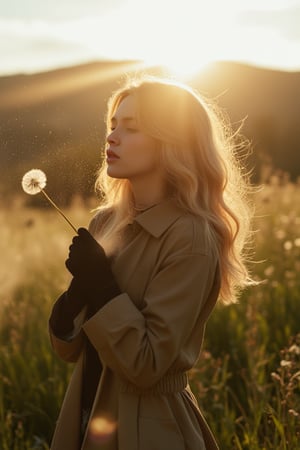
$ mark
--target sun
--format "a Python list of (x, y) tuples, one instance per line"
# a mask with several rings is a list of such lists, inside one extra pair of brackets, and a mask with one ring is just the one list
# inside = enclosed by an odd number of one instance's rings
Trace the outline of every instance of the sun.
[(191, 78), (200, 72), (206, 69), (209, 64), (215, 61), (213, 58), (203, 56), (199, 57), (195, 57), (189, 54), (177, 54), (173, 56), (168, 54), (160, 57), (159, 58), (157, 54), (155, 57), (151, 58), (144, 59), (145, 64), (148, 66), (159, 65), (166, 69), (169, 75), (173, 76), (181, 80), (187, 80)]
[(222, 57), (222, 36), (225, 35), (223, 18), (228, 15), (228, 11), (223, 4), (218, 2), (220, 14), (216, 15), (216, 2), (206, 3), (204, 7), (200, 0), (187, 0), (183, 3), (169, 0), (152, 0), (145, 13), (146, 21), (136, 23), (133, 30), (129, 27), (126, 36), (131, 38), (131, 48), (135, 47), (139, 57), (148, 64), (161, 65), (168, 68), (175, 76), (182, 78), (191, 77), (211, 63)]
[(200, 0), (186, 0), (182, 2), (171, 0), (154, 0), (147, 2), (140, 0), (127, 0), (110, 15), (87, 22), (81, 29), (85, 31), (78, 36), (78, 30), (76, 30), (76, 36), (97, 54), (102, 54), (106, 46), (112, 59), (132, 59), (144, 61), (146, 65), (167, 67), (174, 76), (185, 79), (191, 77), (203, 69), (212, 62), (228, 57), (232, 48), (239, 46), (236, 22), (241, 1), (235, 0), (224, 1), (214, 0), (205, 3)]

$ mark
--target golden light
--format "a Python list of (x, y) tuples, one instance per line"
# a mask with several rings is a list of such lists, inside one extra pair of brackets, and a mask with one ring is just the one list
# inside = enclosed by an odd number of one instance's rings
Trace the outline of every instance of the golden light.
[[(205, 68), (208, 64), (217, 59), (220, 51), (219, 46), (219, 41), (212, 31), (212, 27), (218, 30), (218, 35), (222, 32), (224, 25), (219, 15), (216, 16), (213, 3), (205, 4), (204, 8), (198, 0), (188, 0), (178, 3), (169, 0), (164, 2), (159, 2), (155, 7), (151, 1), (151, 7), (147, 12), (147, 19), (150, 23), (155, 24), (151, 39), (143, 43), (144, 53), (145, 55), (144, 60), (148, 63), (158, 63), (165, 66), (177, 77), (182, 78), (186, 78)], [(212, 40), (210, 36), (214, 36)]]
[(199, 0), (188, 0), (184, 2), (153, 0), (147, 3), (136, 0), (129, 0), (120, 7), (106, 16), (82, 23), (80, 27), (83, 32), (77, 37), (93, 51), (101, 54), (104, 49), (111, 54), (113, 58), (122, 59), (131, 54), (132, 58), (142, 60), (148, 65), (164, 65), (173, 73), (182, 77), (192, 75), (216, 59), (221, 58), (225, 40), (231, 32), (232, 26), (239, 3), (237, 0), (229, 0), (225, 3), (218, 0), (212, 0), (204, 3)]
[(93, 418), (90, 424), (89, 428), (89, 432), (88, 436), (91, 441), (98, 444), (104, 443), (110, 440), (115, 431), (117, 427), (116, 422), (112, 421), (102, 415), (101, 417), (97, 417)]
[[(298, 70), (299, 62), (295, 56), (299, 54), (299, 46), (296, 37), (296, 9), (295, 0), (253, 0), (249, 1), (233, 0), (210, 0), (209, 2), (201, 0), (150, 0), (129, 0), (109, 2), (105, 0), (93, 8), (83, 8), (83, 13), (62, 17), (63, 21), (46, 18), (29, 20), (22, 18), (0, 22), (8, 41), (7, 60), (6, 64), (15, 70), (46, 68), (61, 67), (92, 61), (107, 59), (118, 60), (144, 61), (149, 65), (165, 65), (176, 75), (191, 76), (213, 61), (223, 60), (282, 67), (291, 70)], [(19, 43), (24, 41), (24, 47), (32, 50), (24, 53), (21, 46), (18, 54), (14, 51)]]
[[(103, 14), (87, 15), (79, 19), (51, 26), (51, 31), (59, 42), (65, 43), (85, 50), (85, 56), (96, 60), (106, 58), (121, 60), (135, 60), (144, 61), (146, 65), (167, 67), (176, 77), (183, 78), (191, 77), (212, 62), (223, 60), (272, 64), (275, 52), (270, 52), (270, 47), (280, 49), (280, 54), (284, 53), (285, 45), (274, 30), (264, 28), (254, 20), (259, 11), (264, 11), (266, 0), (252, 0), (252, 2), (242, 2), (238, 0), (211, 0), (207, 2), (200, 0), (187, 0), (183, 1), (169, 0), (153, 0), (149, 3), (144, 0), (126, 0), (103, 10)], [(273, 9), (283, 8), (284, 0), (273, 0)], [(296, 53), (296, 48), (292, 53), (292, 58)]]

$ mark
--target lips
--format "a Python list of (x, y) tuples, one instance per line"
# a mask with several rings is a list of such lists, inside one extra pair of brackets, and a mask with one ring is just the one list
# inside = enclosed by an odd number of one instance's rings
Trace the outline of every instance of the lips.
[(108, 149), (106, 153), (107, 157), (107, 160), (108, 162), (113, 161), (117, 159), (120, 159), (120, 157), (113, 151), (109, 149)]

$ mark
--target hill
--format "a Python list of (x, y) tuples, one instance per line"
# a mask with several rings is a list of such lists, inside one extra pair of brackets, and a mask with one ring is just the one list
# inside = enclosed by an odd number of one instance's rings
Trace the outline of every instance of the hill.
[(245, 120), (243, 130), (244, 135), (251, 140), (254, 152), (252, 161), (256, 167), (256, 178), (260, 177), (260, 165), (269, 162), (275, 168), (289, 173), (293, 179), (300, 175), (300, 142), (299, 125), (300, 103), (300, 73), (269, 70), (235, 63), (221, 62), (213, 65), (205, 72), (196, 77), (193, 81), (193, 85), (205, 94), (217, 98), (219, 105), (225, 108), (232, 121), (237, 122)]
[[(23, 172), (37, 166), (56, 179), (52, 189), (64, 201), (68, 201), (72, 192), (87, 193), (92, 191), (96, 167), (99, 165), (100, 151), (104, 137), (104, 118), (106, 103), (112, 90), (116, 88), (127, 74), (137, 73), (141, 70), (146, 71), (139, 62), (132, 61), (101, 61), (37, 74), (0, 77), (0, 160), (1, 170), (0, 191), (4, 194), (13, 193), (19, 190), (19, 182)], [(228, 114), (237, 126), (245, 118), (243, 134), (252, 141), (254, 152), (250, 164), (255, 164), (255, 177), (259, 177), (261, 164), (271, 160), (274, 167), (290, 172), (293, 178), (300, 176), (300, 137), (298, 132), (300, 111), (300, 73), (273, 71), (230, 62), (220, 62), (211, 65), (188, 82), (207, 97), (212, 97)], [(162, 68), (148, 68), (147, 72), (160, 74), (167, 72)]]

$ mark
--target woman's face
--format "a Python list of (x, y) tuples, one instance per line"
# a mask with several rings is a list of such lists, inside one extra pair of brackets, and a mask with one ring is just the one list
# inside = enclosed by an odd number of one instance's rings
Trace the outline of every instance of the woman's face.
[(143, 133), (139, 128), (136, 121), (136, 101), (134, 97), (130, 95), (122, 100), (115, 112), (111, 120), (111, 128), (110, 133), (107, 138), (106, 160), (108, 165), (107, 172), (110, 177), (117, 178), (127, 178), (133, 183), (138, 180), (150, 180), (155, 178), (159, 170), (159, 157), (157, 149), (157, 141), (153, 138)]

